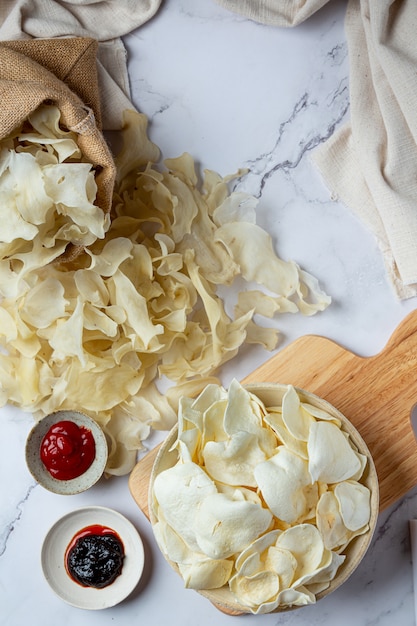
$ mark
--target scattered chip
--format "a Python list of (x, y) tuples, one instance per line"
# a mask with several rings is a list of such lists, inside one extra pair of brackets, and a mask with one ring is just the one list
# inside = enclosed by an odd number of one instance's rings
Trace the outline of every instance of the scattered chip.
[[(259, 325), (258, 318), (289, 312), (309, 315), (325, 309), (331, 301), (312, 277), (294, 263), (281, 260), (274, 251), (271, 239), (255, 222), (256, 198), (229, 190), (229, 182), (244, 172), (224, 178), (212, 171), (204, 171), (200, 185), (193, 159), (188, 153), (157, 166), (159, 150), (147, 137), (147, 117), (130, 110), (124, 113), (125, 127), (120, 136), (123, 147), (115, 159), (117, 172), (111, 221), (94, 203), (97, 189), (92, 165), (82, 161), (75, 134), (61, 128), (58, 108), (46, 104), (38, 109), (19, 132), (0, 143), (0, 178), (2, 229), (0, 244), (0, 349), (0, 404), (10, 403), (32, 413), (37, 420), (54, 411), (79, 406), (101, 424), (111, 444), (106, 475), (130, 472), (145, 438), (152, 428), (168, 430), (175, 422), (179, 396), (199, 394), (209, 382), (217, 382), (214, 372), (237, 354), (243, 343), (257, 343), (271, 351), (279, 340), (278, 329)], [(184, 455), (193, 460), (198, 438), (210, 442), (212, 429), (217, 429), (216, 409), (210, 408), (198, 433), (184, 432), (181, 445)], [(246, 409), (253, 414), (250, 434), (259, 451), (251, 462), (270, 454), (270, 434), (259, 428), (259, 405)], [(232, 315), (227, 287), (238, 277), (245, 282)], [(85, 248), (68, 266), (58, 259), (69, 243)], [(147, 411), (136, 411), (139, 399), (151, 399)], [(166, 378), (168, 391), (162, 395), (155, 381)], [(214, 465), (223, 451), (206, 450)], [(237, 426), (230, 421), (225, 427), (225, 435)], [(245, 397), (238, 389), (235, 401)], [(238, 458), (229, 446), (230, 458)], [(247, 289), (249, 281), (259, 288)], [(237, 443), (243, 437), (235, 432)]]

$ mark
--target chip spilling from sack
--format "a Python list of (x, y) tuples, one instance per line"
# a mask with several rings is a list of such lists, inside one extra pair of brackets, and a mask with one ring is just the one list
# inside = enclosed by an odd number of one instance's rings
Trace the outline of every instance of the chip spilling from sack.
[(31, 271), (41, 268), (55, 260), (65, 252), (69, 243), (73, 246), (87, 246), (104, 237), (110, 225), (110, 214), (95, 204), (97, 189), (94, 166), (84, 158), (78, 145), (76, 133), (63, 127), (60, 122), (61, 113), (57, 107), (45, 104), (34, 111), (24, 123), (0, 142), (0, 217), (2, 225), (0, 239), (0, 297), (15, 297), (22, 292)]
[(258, 614), (315, 603), (317, 595), (328, 588), (349, 556), (347, 550), (353, 539), (371, 532), (376, 496), (367, 482), (373, 465), (368, 452), (363, 453), (345, 428), (346, 419), (312, 403), (294, 386), (281, 386), (281, 401), (268, 407), (255, 394), (234, 379), (227, 390), (216, 384), (209, 384), (195, 400), (184, 396), (180, 401), (176, 438), (167, 452), (177, 454), (168, 468), (159, 452), (151, 484), (150, 508), (154, 534), (161, 551), (182, 575), (186, 587), (202, 591), (226, 587), (243, 611)]

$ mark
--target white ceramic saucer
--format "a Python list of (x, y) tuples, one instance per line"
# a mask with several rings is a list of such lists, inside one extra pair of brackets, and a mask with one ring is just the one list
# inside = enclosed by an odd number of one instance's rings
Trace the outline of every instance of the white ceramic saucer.
[[(108, 508), (96, 506), (82, 508), (69, 513), (57, 521), (48, 532), (43, 543), (41, 554), (41, 562), (44, 575), (52, 590), (65, 602), (78, 608), (94, 610), (111, 607), (119, 603), (129, 595), (137, 585), (141, 577), (144, 565), (144, 552), (142, 540), (138, 532), (131, 522), (118, 512)], [(109, 585), (101, 589), (84, 587), (73, 580), (67, 572), (65, 565), (65, 554), (68, 546), (75, 535), (84, 528), (96, 524), (106, 526), (114, 530), (123, 542), (125, 555), (121, 574)]]

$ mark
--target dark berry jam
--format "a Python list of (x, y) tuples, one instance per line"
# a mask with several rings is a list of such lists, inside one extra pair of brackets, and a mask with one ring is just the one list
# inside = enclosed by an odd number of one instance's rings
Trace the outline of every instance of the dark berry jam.
[(124, 560), (124, 546), (118, 534), (112, 529), (99, 525), (93, 525), (80, 530), (73, 538), (67, 548), (65, 556), (65, 563), (67, 572), (74, 581), (85, 587), (91, 587), (100, 589), (112, 584), (117, 577), (121, 574)]

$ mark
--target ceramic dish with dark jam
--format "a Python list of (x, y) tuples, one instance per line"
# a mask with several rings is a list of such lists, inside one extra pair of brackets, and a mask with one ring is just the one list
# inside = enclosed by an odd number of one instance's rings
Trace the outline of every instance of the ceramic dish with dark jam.
[(46, 536), (42, 547), (41, 558), (43, 573), (52, 590), (64, 601), (79, 608), (95, 610), (111, 607), (121, 602), (135, 589), (142, 575), (144, 564), (144, 551), (141, 538), (137, 530), (128, 519), (113, 509), (97, 506), (91, 506), (72, 511), (58, 520), (52, 527)]

